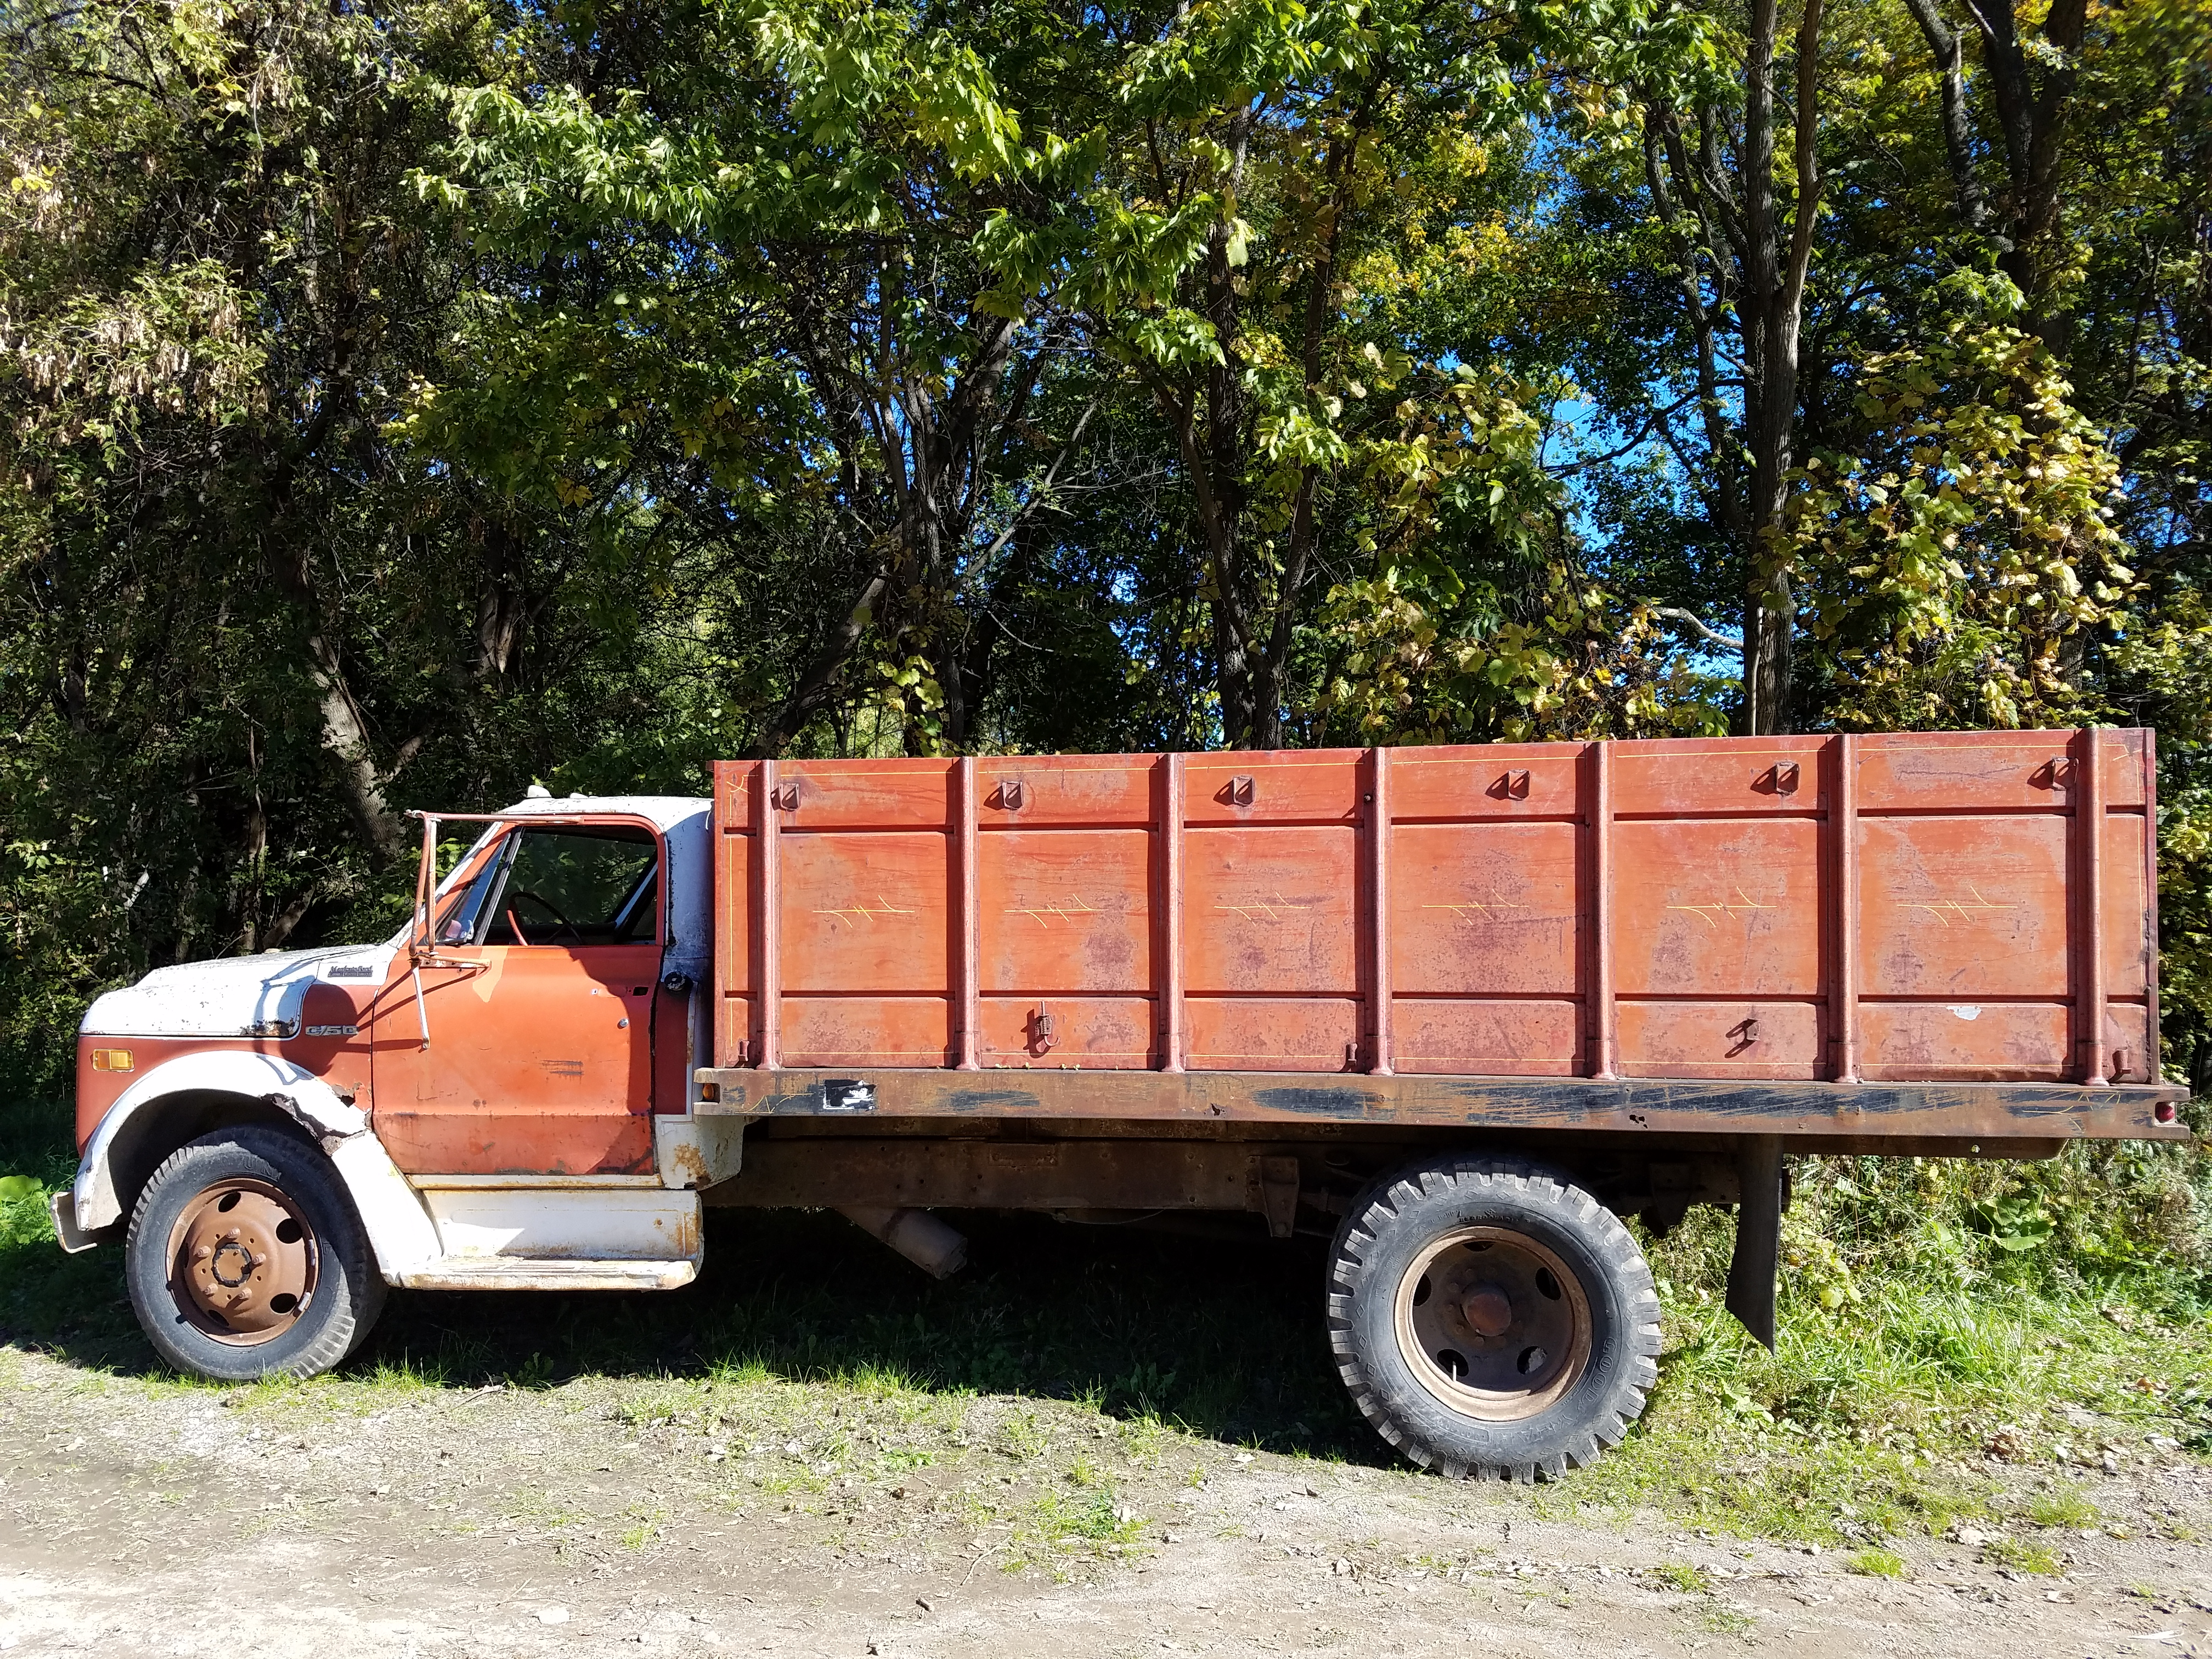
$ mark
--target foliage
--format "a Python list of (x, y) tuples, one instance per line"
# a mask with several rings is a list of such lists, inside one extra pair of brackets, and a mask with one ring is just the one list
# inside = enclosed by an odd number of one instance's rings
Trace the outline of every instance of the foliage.
[(2160, 733), (2169, 1055), (2212, 1084), (2206, 465), (2212, 406), (2212, 7), (2177, 0), (2030, 16), (1914, 0), (1824, 9), (1502, 0), (1444, 11), (1399, 0), (1218, 0), (1097, 8), (895, 0), (589, 0), (547, 10), (486, 0), (196, 0), (0, 13), (0, 1039), (24, 1078), (56, 1078), (82, 1000), (158, 963), (373, 932), (404, 892), (403, 808), (495, 804), (527, 785), (696, 788), (714, 755), (1133, 749), (2137, 720)]

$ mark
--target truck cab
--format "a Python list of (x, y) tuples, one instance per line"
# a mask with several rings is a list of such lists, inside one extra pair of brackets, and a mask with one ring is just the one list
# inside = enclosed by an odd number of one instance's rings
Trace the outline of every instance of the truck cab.
[[(717, 1172), (688, 1123), (687, 1078), (703, 1060), (710, 953), (709, 802), (688, 797), (536, 798), (495, 814), (424, 817), (424, 861), (409, 927), (382, 942), (169, 966), (94, 1001), (80, 1027), (77, 1074), (78, 1179), (54, 1201), (58, 1235), (73, 1249), (127, 1233), (133, 1300), (167, 1359), (210, 1374), (258, 1375), (331, 1347), (330, 1315), (357, 1341), (386, 1286), (664, 1288), (690, 1281), (700, 1261), (697, 1188)], [(435, 848), (456, 823), (481, 830), (444, 878), (435, 879)]]

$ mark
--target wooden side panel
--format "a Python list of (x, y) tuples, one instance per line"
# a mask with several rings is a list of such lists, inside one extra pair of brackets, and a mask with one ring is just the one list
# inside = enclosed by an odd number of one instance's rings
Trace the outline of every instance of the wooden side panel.
[(985, 994), (1027, 992), (1150, 992), (1153, 977), (1151, 887), (1152, 838), (1144, 829), (1028, 830), (988, 834), (981, 840), (981, 888), (980, 911), (981, 989)]
[(2149, 984), (2157, 947), (2147, 866), (2149, 850), (2142, 811), (2109, 813), (2105, 827), (2103, 858), (2101, 862), (2104, 951), (2108, 995), (2117, 999), (2142, 999)]
[(1141, 828), (1151, 823), (1154, 758), (1139, 756), (1070, 757), (983, 757), (976, 762), (982, 830), (1058, 825), (1124, 825)]
[[(1965, 811), (2058, 811), (2069, 806), (2073, 732), (2060, 731), (1976, 733), (1936, 732), (1862, 735), (1857, 740), (1861, 810), (1874, 812), (1917, 811), (1955, 813)], [(2145, 799), (2141, 732), (2105, 733), (2102, 745), (2107, 808), (2142, 807)]]
[(1638, 820), (1613, 825), (1613, 955), (1615, 988), (1623, 998), (1640, 995), (1811, 998), (1821, 994), (1827, 908), (1820, 860), (1820, 825), (1810, 818)]
[(1392, 831), (1391, 934), (1394, 988), (1403, 995), (1493, 995), (1502, 993), (1576, 996), (1581, 947), (1581, 856), (1577, 829), (1571, 823), (1486, 823), (1400, 825)]
[(1865, 1076), (1875, 1080), (2059, 1081), (2066, 1073), (2071, 1014), (2065, 1002), (1978, 1002), (1964, 1000), (1950, 1002), (1873, 1002), (1862, 1005)]
[(1579, 810), (1580, 769), (1586, 745), (1579, 744), (1535, 744), (1511, 745), (1452, 746), (1399, 750), (1391, 752), (1391, 814), (1395, 823), (1522, 818), (1574, 819)]
[(1616, 1006), (1621, 1072), (1628, 1076), (1812, 1080), (1820, 1074), (1821, 1020), (1820, 1005), (1809, 1001), (1735, 1000), (1638, 1000), (1624, 998)]
[(1354, 999), (1279, 999), (1204, 997), (1193, 994), (1187, 1001), (1188, 1066), (1193, 1071), (1338, 1072), (1352, 1070), (1359, 1036), (1359, 1005)]
[(1189, 825), (1299, 823), (1351, 823), (1357, 817), (1361, 795), (1361, 750), (1315, 750), (1193, 755), (1185, 763), (1185, 816)]
[(713, 769), (714, 991), (711, 1043), (717, 1066), (750, 1064), (755, 1007), (753, 998), (753, 951), (756, 922), (751, 903), (757, 880), (757, 841), (751, 832), (752, 798), (759, 763), (717, 761)]
[(785, 812), (784, 827), (791, 831), (845, 829), (901, 829), (950, 824), (956, 762), (933, 759), (886, 759), (860, 761), (808, 761), (781, 763), (777, 770), (778, 784), (793, 802)]
[(939, 831), (804, 835), (786, 831), (781, 837), (781, 979), (787, 996), (814, 992), (945, 994), (949, 990), (953, 922), (948, 915), (947, 837)]
[(2069, 992), (2068, 820), (2051, 814), (1862, 817), (1859, 827), (1862, 996), (1917, 995), (1967, 1001), (1992, 997), (2063, 999)]
[(783, 1065), (1343, 1072), (1554, 1077), (1586, 1073), (1796, 1083), (1856, 1074), (1881, 1082), (2146, 1079), (2153, 1072), (2155, 950), (2148, 734), (2112, 732), (1893, 734), (1267, 753), (734, 763), (716, 768), (716, 1055), (739, 1065), (776, 1023)]
[(1401, 1072), (1432, 1074), (1462, 1073), (1501, 1076), (1571, 1076), (1577, 1069), (1580, 1037), (1581, 1006), (1575, 999), (1401, 998), (1394, 1008), (1395, 1065)]
[(1185, 838), (1185, 981), (1192, 996), (1210, 993), (1355, 994), (1358, 988), (1357, 934), (1358, 833), (1349, 825), (1195, 830)]
[(1662, 739), (1613, 744), (1613, 811), (1617, 817), (1811, 812), (1825, 809), (1824, 786), (1820, 758), (1826, 739), (1813, 738), (1762, 738), (1738, 739)]
[(952, 1006), (948, 996), (825, 996), (790, 994), (782, 998), (782, 1055), (787, 1066), (871, 1066), (941, 1067), (953, 1063)]
[(1155, 1062), (1155, 1006), (1149, 998), (1035, 994), (1020, 997), (984, 997), (979, 1063), (984, 1066), (1104, 1067), (1116, 1069), (1145, 1069)]

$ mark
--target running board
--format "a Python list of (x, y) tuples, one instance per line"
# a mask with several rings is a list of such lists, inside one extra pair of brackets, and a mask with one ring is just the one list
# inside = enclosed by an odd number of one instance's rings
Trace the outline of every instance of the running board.
[(536, 1259), (488, 1256), (451, 1258), (403, 1275), (398, 1282), (404, 1288), (426, 1290), (640, 1291), (674, 1289), (693, 1282), (698, 1271), (696, 1261)]

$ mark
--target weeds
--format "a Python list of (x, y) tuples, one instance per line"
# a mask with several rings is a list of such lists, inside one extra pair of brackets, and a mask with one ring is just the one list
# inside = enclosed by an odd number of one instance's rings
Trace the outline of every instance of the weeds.
[(1902, 1557), (1888, 1550), (1878, 1547), (1869, 1547), (1855, 1552), (1847, 1559), (1846, 1566), (1850, 1572), (1867, 1577), (1887, 1578), (1900, 1578), (1905, 1574), (1905, 1564)]
[(2077, 1487), (2068, 1486), (2038, 1494), (2027, 1509), (2027, 1518), (2040, 1528), (2076, 1530), (2101, 1524), (2100, 1512)]

